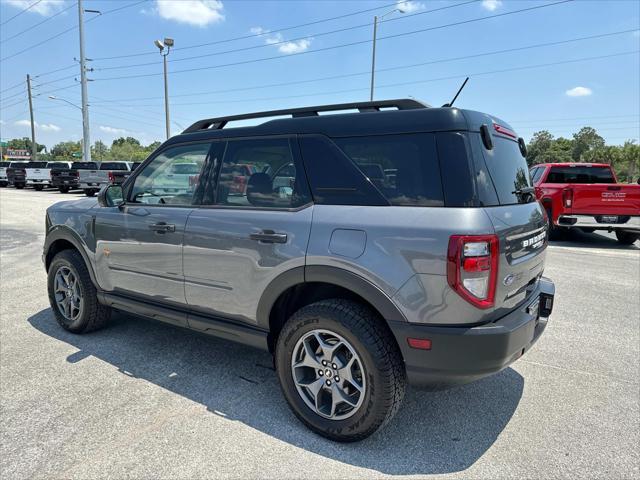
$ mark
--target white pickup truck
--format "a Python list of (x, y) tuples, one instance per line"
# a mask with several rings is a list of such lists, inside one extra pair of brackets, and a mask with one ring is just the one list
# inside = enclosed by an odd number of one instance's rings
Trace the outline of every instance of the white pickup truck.
[(10, 162), (2, 161), (0, 161), (0, 187), (4, 187), (8, 186), (8, 179), (6, 169), (9, 166)]
[(38, 191), (42, 190), (46, 187), (52, 186), (51, 171), (52, 167), (64, 167), (68, 168), (71, 164), (70, 162), (29, 162), (25, 165), (26, 171), (26, 182), (27, 186), (31, 186)]
[(109, 161), (105, 162), (101, 162), (97, 169), (85, 170), (79, 170), (79, 188), (83, 190), (86, 196), (94, 196), (102, 187), (111, 183), (110, 179), (114, 176), (109, 174), (115, 171), (131, 171), (130, 162), (118, 161)]

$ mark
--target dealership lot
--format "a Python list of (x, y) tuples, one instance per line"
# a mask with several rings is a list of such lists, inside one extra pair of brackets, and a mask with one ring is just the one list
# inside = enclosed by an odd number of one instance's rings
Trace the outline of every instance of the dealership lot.
[(0, 193), (0, 373), (1, 417), (0, 471), (4, 477), (90, 478), (203, 478), (212, 476), (241, 478), (365, 478), (408, 475), (497, 478), (590, 477), (629, 478), (638, 476), (640, 432), (639, 378), (640, 244), (624, 248), (610, 235), (577, 233), (549, 247), (546, 274), (557, 283), (556, 309), (544, 336), (526, 356), (498, 375), (458, 389), (432, 393), (409, 389), (403, 408), (387, 428), (358, 444), (335, 444), (313, 434), (295, 419), (283, 399), (267, 353), (135, 317), (116, 314), (108, 328), (85, 336), (71, 335), (57, 326), (47, 304), (45, 275), (40, 258), (44, 235), (44, 209), (56, 201), (79, 198), (78, 194), (2, 189)]

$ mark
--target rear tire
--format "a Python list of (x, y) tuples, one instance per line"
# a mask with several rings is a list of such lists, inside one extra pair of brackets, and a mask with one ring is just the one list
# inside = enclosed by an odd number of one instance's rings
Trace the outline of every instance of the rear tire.
[(41, 185), (34, 185), (34, 189), (37, 191), (41, 191), (43, 190), (43, 186)]
[(559, 227), (556, 226), (553, 222), (553, 218), (551, 209), (546, 209), (547, 215), (547, 223), (549, 235), (549, 240), (559, 240), (565, 232)]
[(84, 192), (87, 197), (93, 197), (95, 194), (96, 193), (95, 190), (91, 189), (85, 189)]
[(2, 181), (4, 182), (0, 182), (0, 188), (3, 188), (8, 186), (8, 182), (6, 182)]
[(59, 187), (59, 192), (65, 194), (69, 192), (69, 187), (65, 187), (63, 186), (64, 187)]
[(97, 297), (97, 291), (92, 281), (83, 258), (76, 250), (67, 249), (56, 254), (49, 267), (48, 274), (48, 293), (50, 304), (57, 322), (66, 330), (75, 333), (87, 333), (101, 328), (109, 321), (111, 309), (99, 303)]
[(287, 321), (278, 338), (275, 357), (276, 368), (283, 393), (295, 415), (309, 428), (320, 435), (336, 441), (351, 442), (364, 439), (386, 424), (396, 413), (404, 396), (406, 381), (403, 359), (393, 336), (384, 325), (381, 319), (366, 307), (358, 303), (342, 299), (330, 299), (308, 305), (300, 309)]
[(14, 184), (15, 188), (18, 189), (24, 189), (25, 185), (26, 184), (19, 183), (18, 184)]
[(618, 242), (624, 245), (631, 245), (640, 238), (640, 234), (631, 232), (616, 230), (615, 234), (617, 238)]

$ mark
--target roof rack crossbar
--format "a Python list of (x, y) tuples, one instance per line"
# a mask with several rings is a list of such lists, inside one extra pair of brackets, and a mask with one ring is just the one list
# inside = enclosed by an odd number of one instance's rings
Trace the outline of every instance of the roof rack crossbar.
[(287, 109), (266, 111), (200, 120), (196, 122), (183, 131), (183, 133), (190, 133), (202, 130), (211, 129), (222, 129), (226, 126), (228, 122), (233, 121), (290, 115), (295, 118), (314, 116), (318, 116), (320, 112), (326, 112), (343, 110), (356, 109), (361, 113), (378, 111), (382, 108), (391, 108), (395, 107), (399, 110), (405, 110), (429, 108), (429, 105), (423, 103), (413, 99), (398, 99), (391, 100), (360, 102), (326, 105)]

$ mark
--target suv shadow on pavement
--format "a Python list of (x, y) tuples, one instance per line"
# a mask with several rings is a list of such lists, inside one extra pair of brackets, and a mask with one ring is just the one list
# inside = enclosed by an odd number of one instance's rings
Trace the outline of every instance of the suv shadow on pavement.
[(46, 335), (74, 346), (78, 351), (67, 358), (68, 363), (77, 363), (91, 356), (115, 366), (122, 374), (145, 380), (203, 405), (212, 413), (233, 421), (239, 421), (259, 431), (300, 448), (347, 464), (395, 475), (450, 473), (465, 470), (475, 463), (491, 446), (508, 423), (518, 406), (524, 387), (524, 378), (511, 368), (487, 378), (452, 390), (433, 392), (408, 389), (402, 409), (386, 428), (369, 438), (354, 444), (335, 443), (312, 433), (297, 421), (283, 400), (270, 355), (264, 352), (223, 340), (193, 333), (176, 327), (116, 312), (107, 328), (89, 335), (74, 335), (59, 327), (50, 309), (45, 309), (27, 319), (33, 327)]

